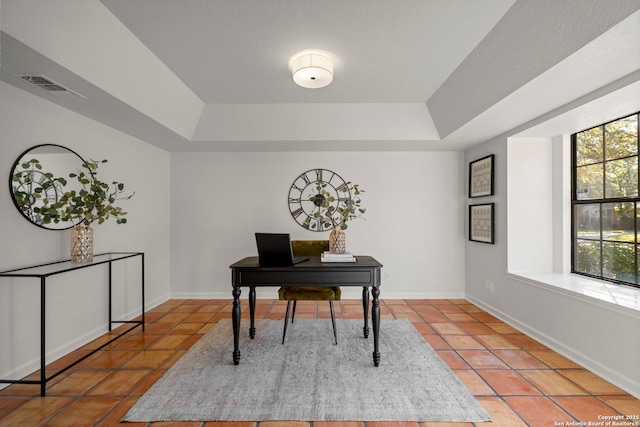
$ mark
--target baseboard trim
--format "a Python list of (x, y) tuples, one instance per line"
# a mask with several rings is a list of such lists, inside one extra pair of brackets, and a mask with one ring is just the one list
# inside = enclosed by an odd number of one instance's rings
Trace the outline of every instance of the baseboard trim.
[(154, 299), (155, 300), (145, 302), (145, 313), (150, 310), (166, 302), (170, 299), (171, 299), (168, 294), (164, 296)]
[[(106, 323), (56, 348), (50, 350), (45, 353), (46, 364), (48, 365), (78, 349), (90, 342), (102, 336), (108, 332), (108, 325)], [(40, 368), (40, 356), (38, 355), (7, 372), (0, 373), (0, 378), (6, 379), (19, 380), (39, 370)], [(142, 308), (138, 307), (120, 316), (121, 319), (132, 319), (140, 316)], [(145, 312), (168, 300), (167, 298), (159, 298), (153, 301), (145, 303)], [(1, 383), (0, 390), (11, 385), (11, 383)], [(114, 327), (118, 326), (117, 322)]]
[[(102, 325), (73, 340), (62, 345), (45, 353), (45, 359), (47, 365), (66, 355), (99, 337), (104, 335), (108, 330), (107, 326)], [(40, 356), (38, 355), (25, 362), (11, 371), (0, 374), (3, 379), (14, 379), (19, 380), (39, 370), (40, 368)], [(8, 383), (6, 384), (0, 384), (0, 389), (10, 386), (12, 384)]]
[[(418, 293), (404, 292), (386, 292), (381, 288), (380, 300), (399, 299), (464, 299), (464, 292), (422, 292)], [(205, 293), (183, 292), (170, 293), (170, 299), (232, 299), (231, 290), (228, 292), (209, 292)], [(357, 287), (342, 287), (342, 299), (362, 299), (362, 289)], [(257, 299), (277, 299), (277, 287), (273, 288), (261, 288), (257, 289)], [(243, 287), (240, 298), (243, 299), (248, 299), (248, 289)]]
[(632, 395), (640, 400), (640, 385), (626, 377), (621, 375), (605, 365), (580, 353), (540, 331), (528, 325), (492, 306), (467, 294), (466, 299), (501, 320), (562, 355)]

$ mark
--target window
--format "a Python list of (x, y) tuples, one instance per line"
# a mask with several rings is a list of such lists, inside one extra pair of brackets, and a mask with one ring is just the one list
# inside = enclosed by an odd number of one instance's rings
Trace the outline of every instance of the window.
[(640, 220), (640, 200), (638, 174), (639, 145), (638, 132), (639, 113), (632, 115), (573, 134), (572, 215), (573, 244), (572, 249), (572, 272), (618, 283), (640, 287), (640, 240), (639, 236)]

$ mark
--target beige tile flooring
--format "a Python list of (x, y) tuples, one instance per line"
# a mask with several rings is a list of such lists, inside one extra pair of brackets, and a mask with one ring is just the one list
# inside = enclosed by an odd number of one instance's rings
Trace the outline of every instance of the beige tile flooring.
[[(640, 415), (640, 401), (513, 328), (465, 300), (381, 300), (381, 318), (408, 318), (491, 415), (494, 423), (475, 423), (475, 426), (519, 426), (546, 427), (603, 421), (598, 417), (613, 415)], [(0, 391), (0, 426), (145, 426), (145, 423), (118, 423), (121, 418), (143, 393), (205, 333), (221, 318), (231, 318), (231, 300), (171, 300), (147, 312), (147, 330), (136, 329), (48, 383), (46, 397), (39, 397), (37, 385), (13, 385)], [(241, 427), (442, 427), (446, 426), (469, 427), (474, 423), (410, 422), (296, 422), (264, 421), (260, 422), (210, 422), (152, 423), (153, 426)], [(298, 302), (296, 318), (329, 318), (329, 308), (325, 302)], [(283, 319), (286, 304), (276, 300), (258, 300), (256, 318)], [(340, 318), (362, 318), (362, 308), (359, 300), (343, 300), (336, 304), (336, 315)], [(106, 335), (48, 366), (49, 375), (69, 360), (74, 360), (109, 339)], [(243, 306), (243, 318), (249, 311)]]

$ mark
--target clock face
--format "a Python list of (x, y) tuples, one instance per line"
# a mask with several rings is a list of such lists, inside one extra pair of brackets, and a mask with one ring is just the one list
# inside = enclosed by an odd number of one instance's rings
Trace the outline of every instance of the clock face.
[(14, 181), (13, 192), (20, 209), (28, 218), (37, 224), (42, 224), (43, 220), (39, 212), (48, 205), (57, 202), (63, 193), (62, 189), (59, 183), (51, 179), (52, 176), (36, 170), (28, 170), (14, 175), (13, 179)]
[[(299, 175), (292, 184), (289, 191), (288, 202), (290, 212), (295, 221), (304, 228), (313, 231), (320, 232), (330, 230), (335, 227), (328, 225), (320, 219), (313, 216), (320, 211), (322, 203), (327, 200), (333, 200), (329, 203), (337, 209), (339, 203), (350, 198), (350, 193), (347, 183), (335, 172), (325, 169), (311, 169)], [(322, 190), (330, 195), (322, 195)], [(339, 217), (336, 211), (335, 218)]]

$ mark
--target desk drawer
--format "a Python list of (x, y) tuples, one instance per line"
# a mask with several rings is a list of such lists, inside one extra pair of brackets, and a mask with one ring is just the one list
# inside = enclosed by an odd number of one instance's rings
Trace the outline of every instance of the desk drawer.
[(248, 271), (240, 271), (237, 277), (239, 281), (237, 284), (241, 285), (338, 285), (345, 286), (370, 285), (373, 283), (371, 271), (325, 271), (316, 274), (307, 271), (293, 272), (267, 271), (256, 272)]

